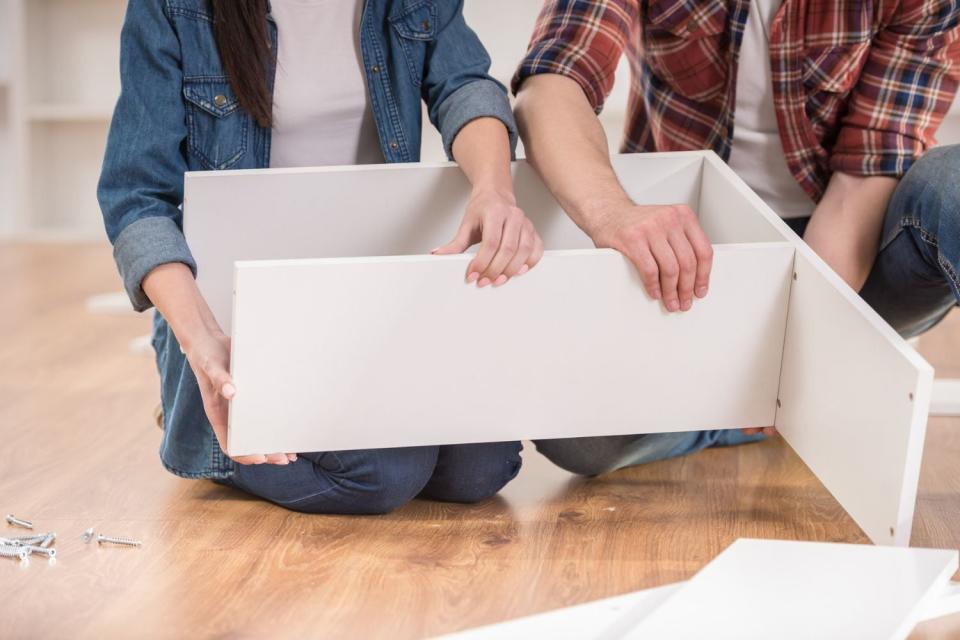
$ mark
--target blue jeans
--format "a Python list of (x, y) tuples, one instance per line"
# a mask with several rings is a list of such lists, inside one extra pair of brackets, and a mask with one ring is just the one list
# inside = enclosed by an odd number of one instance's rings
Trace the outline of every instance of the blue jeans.
[[(934, 148), (914, 164), (897, 186), (886, 212), (879, 252), (860, 296), (904, 337), (916, 336), (934, 326), (960, 301), (960, 154), (960, 145)], [(537, 450), (565, 470), (584, 475), (597, 475), (621, 468), (692, 453), (711, 446), (725, 446), (760, 440), (764, 436), (745, 436), (738, 430), (709, 431), (561, 439), (536, 441)], [(802, 236), (809, 218), (786, 220), (793, 230)]]
[(523, 446), (518, 442), (491, 443), (346, 451), (300, 454), (297, 461), (286, 466), (266, 465), (238, 465), (233, 475), (216, 481), (234, 487), (289, 509), (309, 513), (342, 514), (382, 514), (392, 511), (416, 497), (452, 502), (473, 503), (491, 497), (517, 475), (522, 463), (519, 453)]

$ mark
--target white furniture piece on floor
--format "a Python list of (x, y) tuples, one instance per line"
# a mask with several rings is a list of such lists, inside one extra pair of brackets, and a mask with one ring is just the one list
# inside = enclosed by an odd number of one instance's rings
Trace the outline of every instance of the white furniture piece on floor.
[(445, 636), (443, 640), (480, 640), (551, 637), (584, 640), (699, 640), (703, 638), (739, 640), (805, 640), (811, 638), (854, 640), (903, 640), (919, 621), (959, 612), (958, 586), (949, 579), (959, 566), (957, 550), (912, 549), (810, 542), (738, 539), (687, 582), (677, 583)]
[[(567, 217), (526, 162), (514, 166), (518, 200), (537, 226), (548, 250), (580, 252), (547, 257), (534, 271), (497, 290), (474, 291), (460, 282), (466, 258), (424, 256), (454, 235), (470, 190), (459, 169), (451, 164), (242, 171), (187, 174), (184, 230), (199, 266), (198, 284), (224, 329), (233, 326), (235, 375), (239, 392), (231, 411), (231, 453), (240, 453), (246, 439), (272, 451), (285, 449), (277, 444), (312, 432), (309, 450), (322, 450), (333, 441), (323, 425), (336, 425), (336, 447), (374, 445), (369, 435), (379, 433), (381, 447), (432, 438), (436, 444), (482, 440), (485, 435), (470, 420), (472, 410), (498, 411), (516, 439), (543, 437), (758, 425), (754, 402), (769, 408), (765, 414), (874, 543), (906, 545), (909, 541), (933, 370), (711, 152), (615, 156), (612, 163), (630, 196), (639, 203), (687, 202), (717, 248), (718, 287), (688, 315), (666, 315), (648, 301), (622, 258), (591, 248), (591, 242)], [(550, 401), (549, 385), (539, 388), (537, 374), (568, 393), (583, 362), (595, 368), (603, 357), (609, 358), (608, 383), (623, 374), (615, 388), (633, 388), (636, 429), (595, 401), (589, 396)], [(397, 327), (431, 326), (432, 339), (449, 350), (440, 368), (419, 353)], [(536, 400), (546, 417), (579, 408), (576, 434), (568, 421), (557, 420), (558, 431), (549, 435), (547, 421), (531, 425), (511, 415), (531, 416)], [(541, 372), (521, 381), (508, 379), (515, 352), (542, 358)], [(456, 362), (456, 351), (483, 331), (500, 337), (499, 347), (464, 352), (473, 360)], [(483, 298), (503, 304), (498, 325), (465, 304)], [(230, 322), (236, 261), (299, 260), (237, 267), (237, 304), (243, 315)], [(617, 362), (612, 342), (637, 358), (644, 345), (657, 354), (647, 362)], [(590, 305), (602, 305), (611, 318), (618, 303), (637, 325), (590, 314)], [(522, 304), (527, 298), (550, 306), (552, 323)], [(335, 395), (312, 385), (342, 373)], [(472, 371), (485, 372), (471, 386), (450, 385)], [(377, 376), (380, 352), (397, 382)], [(397, 386), (420, 394), (395, 406)], [(501, 371), (515, 388), (498, 387), (492, 371)], [(784, 242), (793, 255), (792, 271), (781, 262)], [(739, 324), (752, 327), (753, 343), (737, 332)], [(390, 416), (387, 424), (365, 423), (368, 416)], [(735, 392), (724, 404), (717, 400), (717, 389)], [(755, 273), (743, 276), (743, 261), (754, 261)], [(722, 324), (697, 324), (706, 317), (725, 318)], [(682, 349), (683, 340), (693, 340), (701, 350)], [(787, 296), (776, 278), (789, 276)], [(344, 278), (355, 279), (357, 287), (344, 289)], [(535, 398), (524, 397), (522, 385), (534, 390)], [(592, 353), (590, 345), (602, 340), (603, 349)], [(538, 322), (525, 326), (523, 312)]]

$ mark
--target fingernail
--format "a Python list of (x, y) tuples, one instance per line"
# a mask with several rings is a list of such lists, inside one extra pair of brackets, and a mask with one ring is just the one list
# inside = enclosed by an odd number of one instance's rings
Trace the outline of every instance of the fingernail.
[(667, 307), (669, 311), (674, 312), (678, 311), (679, 307), (679, 304), (677, 300), (671, 300), (667, 302)]
[(508, 278), (509, 277), (504, 274), (502, 274), (493, 282), (493, 286), (497, 287), (502, 285), (507, 282)]
[(682, 302), (681, 307), (682, 311), (687, 311), (691, 309), (692, 305), (692, 301), (690, 300), (686, 300)]
[(704, 298), (707, 294), (708, 289), (706, 286), (702, 286), (695, 291), (696, 296), (700, 298)]
[(236, 392), (234, 385), (228, 383), (224, 384), (221, 391), (223, 396), (228, 399), (232, 398)]
[(659, 300), (661, 297), (661, 291), (659, 290), (654, 290), (652, 294), (652, 298), (655, 300)]
[(525, 264), (521, 266), (521, 267), (518, 271), (518, 275), (522, 275), (529, 271), (529, 265)]
[(482, 288), (490, 284), (490, 279), (485, 277), (481, 279), (480, 279), (478, 283), (478, 286)]
[(472, 283), (476, 281), (479, 277), (479, 273), (477, 272), (472, 272), (467, 276), (467, 281), (468, 283)]

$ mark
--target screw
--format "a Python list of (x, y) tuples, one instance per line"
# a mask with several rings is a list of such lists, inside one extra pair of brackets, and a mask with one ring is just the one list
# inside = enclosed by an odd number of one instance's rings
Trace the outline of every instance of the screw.
[(48, 533), (40, 545), (43, 548), (49, 548), (56, 539), (56, 532)]
[(33, 536), (20, 536), (0, 538), (0, 544), (5, 544), (9, 546), (26, 546), (32, 544), (38, 544), (46, 538), (46, 535), (35, 535)]
[(97, 537), (97, 542), (101, 545), (105, 543), (117, 544), (118, 545), (138, 547), (142, 545), (141, 541), (123, 537), (112, 537), (99, 534)]
[(13, 525), (29, 529), (35, 528), (32, 522), (16, 518), (16, 517), (11, 514), (7, 514), (6, 519), (7, 523)]
[(85, 531), (81, 536), (82, 541), (86, 543), (90, 543), (94, 536), (94, 528), (91, 527)]
[(35, 553), (47, 556), (48, 558), (52, 558), (56, 556), (56, 549), (51, 548), (47, 548), (35, 546), (28, 546), (23, 548), (31, 554)]
[(25, 547), (12, 547), (0, 545), (0, 557), (5, 557), (18, 558), (22, 561), (26, 561), (31, 552)]

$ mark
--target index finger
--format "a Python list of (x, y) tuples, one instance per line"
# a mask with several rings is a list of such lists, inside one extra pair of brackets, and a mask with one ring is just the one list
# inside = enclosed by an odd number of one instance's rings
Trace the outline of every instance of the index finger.
[(694, 218), (691, 222), (686, 225), (684, 231), (694, 251), (697, 261), (697, 267), (694, 285), (694, 294), (699, 298), (706, 297), (709, 287), (710, 274), (712, 270), (713, 248), (710, 242), (698, 221)]

